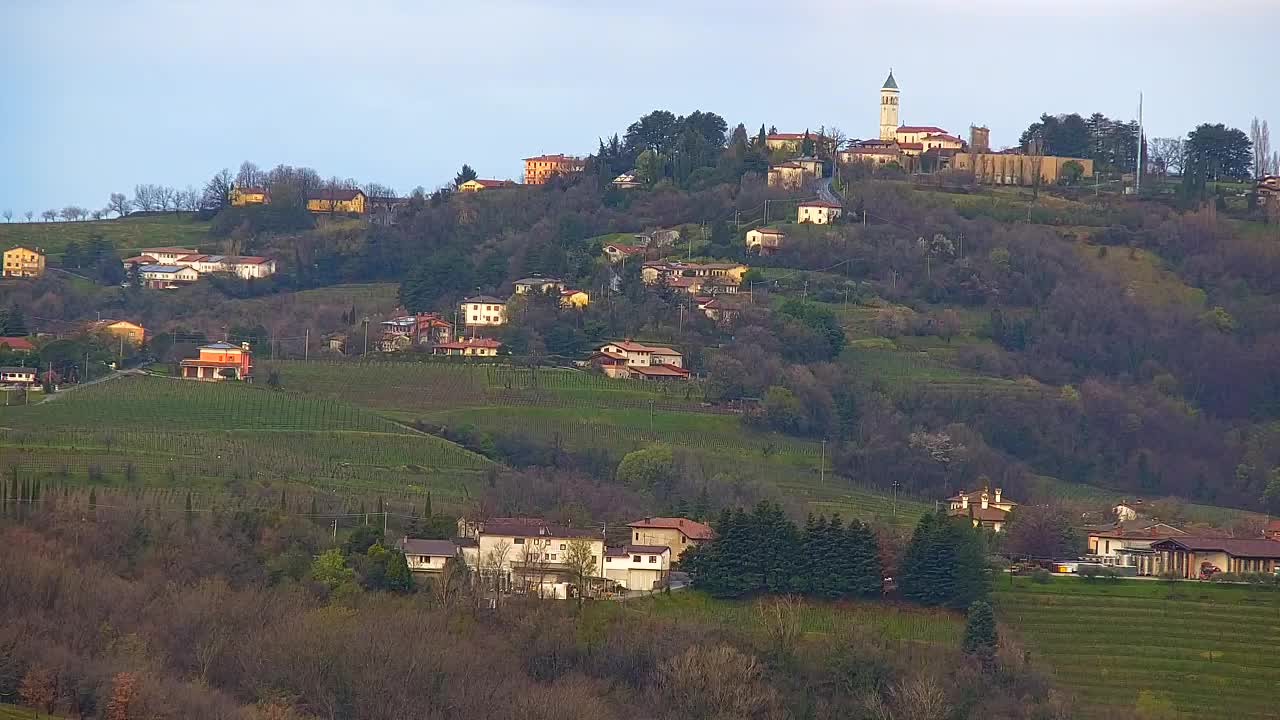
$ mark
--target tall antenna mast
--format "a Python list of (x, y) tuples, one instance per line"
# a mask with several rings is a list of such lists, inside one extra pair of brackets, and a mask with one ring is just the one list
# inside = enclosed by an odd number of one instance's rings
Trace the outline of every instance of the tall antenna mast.
[(1137, 154), (1135, 189), (1135, 195), (1140, 195), (1143, 166), (1144, 131), (1143, 120), (1143, 95), (1140, 91), (1140, 96), (1138, 112), (1139, 120), (1139, 132)]

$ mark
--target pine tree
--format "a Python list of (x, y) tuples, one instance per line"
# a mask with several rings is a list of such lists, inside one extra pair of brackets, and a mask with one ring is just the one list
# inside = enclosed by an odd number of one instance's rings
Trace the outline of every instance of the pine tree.
[(432, 496), (431, 492), (427, 492), (424, 507), (424, 513), (423, 515), (424, 519), (430, 520), (434, 515), (432, 504)]
[(925, 605), (940, 605), (960, 609), (985, 596), (988, 589), (985, 562), (985, 547), (979, 534), (967, 518), (950, 518), (941, 513), (925, 515), (917, 526), (902, 562), (900, 587), (905, 597)]
[(280, 509), (281, 513), (287, 512), (287, 504), (286, 489), (282, 488), (280, 492)]
[(412, 590), (414, 585), (412, 575), (407, 563), (407, 559), (403, 552), (394, 549), (389, 551), (385, 580), (385, 587), (389, 590), (397, 592), (408, 592)]
[(798, 575), (795, 589), (801, 593), (811, 595), (818, 594), (824, 562), (821, 533), (826, 529), (825, 515), (815, 519), (810, 513), (807, 518), (801, 541), (801, 557), (798, 563)]
[(97, 501), (96, 488), (91, 488), (89, 496), (89, 507), (90, 511), (96, 511)]
[(194, 514), (192, 502), (192, 496), (189, 491), (186, 495), (184, 509), (184, 522), (188, 531), (192, 529), (194, 522)]
[(965, 653), (977, 656), (983, 663), (984, 667), (990, 667), (994, 661), (998, 641), (996, 624), (992, 607), (986, 601), (976, 601), (969, 606), (962, 644), (962, 649)]
[(870, 598), (882, 594), (884, 573), (875, 533), (863, 523), (855, 522), (850, 524), (846, 531), (846, 551), (850, 556), (849, 573), (850, 577), (849, 593), (855, 596)]
[(314, 495), (311, 498), (309, 514), (314, 522), (317, 518), (319, 513), (317, 501)]

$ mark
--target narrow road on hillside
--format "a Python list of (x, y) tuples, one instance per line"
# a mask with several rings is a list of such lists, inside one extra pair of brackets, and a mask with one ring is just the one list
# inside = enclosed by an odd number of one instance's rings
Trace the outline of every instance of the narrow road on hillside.
[(816, 186), (817, 194), (821, 200), (838, 205), (843, 205), (842, 201), (831, 188), (832, 182), (832, 178), (828, 177), (817, 179)]

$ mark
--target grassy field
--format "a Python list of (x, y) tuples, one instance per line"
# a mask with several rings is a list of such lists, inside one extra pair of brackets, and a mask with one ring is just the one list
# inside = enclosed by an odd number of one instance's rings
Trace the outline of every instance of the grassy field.
[[(801, 631), (810, 636), (830, 635), (848, 629), (873, 632), (890, 641), (942, 643), (952, 645), (959, 643), (963, 625), (959, 616), (949, 612), (856, 601), (840, 602), (804, 601), (799, 610)], [(754, 602), (718, 600), (696, 591), (686, 591), (678, 593), (661, 594), (621, 604), (594, 603), (593, 612), (645, 613), (664, 617), (714, 621), (752, 633), (761, 633), (760, 622)]]
[(1185, 582), (1171, 583), (1138, 580), (1090, 583), (1074, 578), (1056, 578), (1044, 585), (1019, 577), (1011, 587), (1007, 578), (999, 581), (995, 597), (1000, 621), (1013, 629), (1063, 688), (1075, 694), (1083, 717), (1130, 717), (1139, 701), (1170, 706), (1184, 717), (1276, 718), (1276, 691), (1280, 686), (1280, 662), (1273, 650), (1280, 641), (1280, 592), (1245, 586)]
[(1105, 255), (1099, 257), (1100, 247), (1079, 242), (1077, 247), (1083, 256), (1098, 272), (1112, 277), (1125, 284), (1129, 292), (1140, 301), (1154, 305), (1183, 304), (1195, 309), (1204, 308), (1205, 294), (1203, 290), (1186, 285), (1176, 274), (1164, 268), (1161, 259), (1152, 253), (1135, 248), (1131, 251), (1123, 247), (1105, 247)]
[[(399, 305), (398, 283), (364, 283), (338, 285), (295, 292), (282, 293), (260, 298), (232, 300), (227, 303), (232, 312), (239, 311), (249, 315), (266, 316), (270, 313), (279, 311), (292, 305), (335, 305), (346, 309), (354, 307), (357, 317), (390, 315)], [(377, 331), (375, 325), (370, 332)]]
[(49, 720), (63, 717), (59, 716), (50, 715), (34, 710), (11, 705), (0, 705), (0, 720)]
[(17, 244), (34, 244), (59, 257), (67, 244), (73, 240), (83, 245), (94, 235), (101, 235), (121, 252), (122, 257), (130, 255), (131, 251), (147, 247), (174, 246), (199, 248), (210, 243), (208, 235), (209, 223), (194, 220), (190, 213), (169, 213), (161, 215), (129, 217), (111, 220), (64, 222), (0, 223), (0, 246), (8, 247)]
[(466, 499), (491, 462), (450, 442), (417, 432), (366, 409), (331, 399), (228, 383), (208, 384), (132, 375), (76, 390), (43, 404), (0, 409), (0, 466), (62, 484), (99, 483), (128, 485), (214, 488), (234, 482), (295, 482), (334, 488), (381, 490), (409, 494), (436, 491), (444, 498)]
[(400, 362), (283, 362), (263, 363), (260, 374), (270, 368), (278, 370), (284, 388), (355, 403), (411, 419), (430, 412), (463, 407), (490, 407), (533, 406), (577, 408), (672, 409), (703, 410), (701, 386), (696, 383), (663, 384), (611, 379), (576, 370), (548, 369), (531, 370), (506, 366)]

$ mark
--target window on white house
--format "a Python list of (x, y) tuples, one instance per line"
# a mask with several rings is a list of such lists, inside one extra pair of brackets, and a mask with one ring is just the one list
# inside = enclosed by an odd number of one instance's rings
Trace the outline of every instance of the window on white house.
[(658, 558), (656, 557), (658, 556), (649, 556), (649, 563), (656, 563)]
[(642, 561), (640, 556), (635, 554), (632, 558), (633, 562), (634, 562), (638, 563)]
[(566, 549), (566, 544), (562, 543), (559, 546), (559, 550), (563, 551), (564, 550)]
[(518, 545), (526, 543), (525, 542), (525, 538), (514, 538), (513, 543), (514, 544)]

